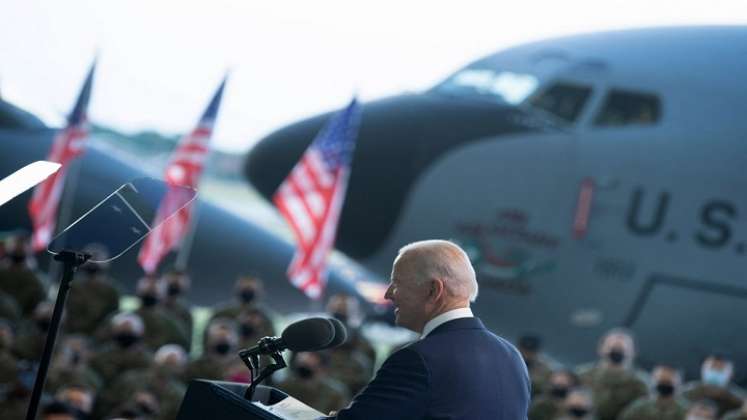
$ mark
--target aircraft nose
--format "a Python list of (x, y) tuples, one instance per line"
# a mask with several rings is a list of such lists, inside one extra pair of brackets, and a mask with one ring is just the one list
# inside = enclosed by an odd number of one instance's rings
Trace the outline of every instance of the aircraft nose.
[[(359, 259), (372, 255), (383, 242), (394, 225), (411, 187), (428, 166), (443, 154), (456, 147), (498, 135), (538, 130), (527, 123), (527, 115), (516, 108), (484, 101), (460, 99), (432, 93), (402, 95), (363, 104), (361, 124), (351, 170), (347, 195), (341, 217), (336, 245), (350, 256)], [(269, 200), (332, 113), (326, 113), (284, 127), (260, 140), (250, 152), (245, 163), (245, 174), (262, 195)], [(345, 209), (355, 209), (354, 213)]]

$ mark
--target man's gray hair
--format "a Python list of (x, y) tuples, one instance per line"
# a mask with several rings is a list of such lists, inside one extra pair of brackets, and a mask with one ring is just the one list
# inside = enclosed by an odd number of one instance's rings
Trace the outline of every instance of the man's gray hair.
[(474, 269), (466, 252), (455, 243), (447, 240), (425, 240), (408, 244), (400, 249), (397, 260), (407, 254), (407, 259), (410, 266), (417, 275), (417, 281), (421, 283), (428, 279), (437, 278), (443, 280), (447, 292), (453, 296), (469, 298), (473, 303), (478, 295), (478, 286)]

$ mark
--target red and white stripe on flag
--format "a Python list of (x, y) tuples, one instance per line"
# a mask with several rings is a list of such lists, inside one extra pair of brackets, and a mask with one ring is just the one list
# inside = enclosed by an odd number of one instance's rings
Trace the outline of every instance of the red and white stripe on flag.
[(273, 197), (273, 201), (284, 218), (289, 224), (298, 244), (297, 250), (289, 267), (287, 273), (292, 283), (311, 298), (316, 299), (321, 296), (326, 280), (326, 260), (333, 247), (337, 226), (346, 189), (348, 169), (345, 165), (334, 171), (329, 170), (318, 150), (312, 144), (299, 161)]
[[(185, 201), (180, 195), (181, 188), (168, 191), (161, 201), (153, 224), (156, 228), (146, 239), (138, 255), (138, 262), (146, 273), (154, 273), (161, 260), (172, 250), (177, 248), (189, 228), (192, 215), (192, 204), (179, 208)], [(200, 125), (181, 141), (165, 171), (165, 180), (169, 185), (186, 186), (196, 189), (206, 161), (209, 150), (208, 144), (212, 131), (210, 126)]]
[(35, 188), (31, 199), (28, 205), (29, 212), (33, 226), (32, 243), (33, 250), (37, 252), (46, 249), (55, 231), (58, 208), (65, 182), (65, 177), (69, 163), (83, 152), (84, 141), (87, 136), (87, 131), (80, 125), (71, 125), (59, 132), (53, 142), (52, 150), (46, 160), (62, 164), (61, 169), (48, 178)]

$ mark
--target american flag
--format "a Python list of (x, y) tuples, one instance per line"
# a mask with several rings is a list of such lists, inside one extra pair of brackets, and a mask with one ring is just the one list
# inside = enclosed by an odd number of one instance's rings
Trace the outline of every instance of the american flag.
[(57, 212), (65, 182), (66, 174), (70, 163), (84, 151), (84, 141), (88, 134), (87, 110), (92, 88), (95, 65), (95, 61), (91, 66), (72, 111), (68, 117), (66, 127), (56, 135), (50, 152), (46, 160), (62, 164), (58, 171), (36, 187), (29, 203), (28, 208), (33, 227), (32, 242), (33, 251), (37, 252), (46, 249), (55, 231), (57, 220)]
[[(138, 255), (138, 262), (146, 273), (154, 273), (162, 259), (173, 249), (177, 248), (185, 234), (191, 226), (191, 221), (193, 214), (192, 204), (181, 207), (188, 200), (182, 195), (188, 192), (182, 188), (175, 188), (169, 190), (162, 200), (157, 211), (153, 226), (157, 226), (146, 239)], [(166, 184), (197, 189), (209, 151), (209, 144), (226, 82), (224, 78), (194, 130), (182, 138), (167, 167), (164, 175)]]
[(347, 108), (333, 116), (307, 149), (299, 161), (275, 193), (273, 201), (284, 219), (289, 223), (298, 245), (295, 254), (287, 272), (292, 284), (303, 291), (309, 297), (317, 299), (321, 296), (326, 282), (326, 259), (333, 247), (339, 218), (346, 191), (348, 178), (361, 112), (357, 102), (354, 98)]

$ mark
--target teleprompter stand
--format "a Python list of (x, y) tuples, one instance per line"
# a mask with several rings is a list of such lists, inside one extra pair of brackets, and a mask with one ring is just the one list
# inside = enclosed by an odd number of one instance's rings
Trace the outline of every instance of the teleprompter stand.
[(63, 272), (58, 291), (50, 326), (48, 331), (42, 356), (37, 372), (33, 389), (29, 405), (27, 411), (26, 420), (35, 420), (40, 399), (46, 379), (48, 369), (55, 343), (65, 303), (74, 275), (78, 268), (88, 260), (91, 256), (87, 254), (70, 251), (65, 250), (54, 256), (54, 260), (59, 261), (63, 264)]

